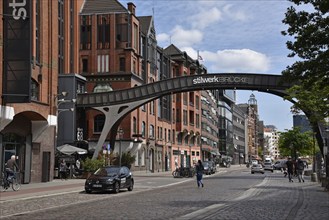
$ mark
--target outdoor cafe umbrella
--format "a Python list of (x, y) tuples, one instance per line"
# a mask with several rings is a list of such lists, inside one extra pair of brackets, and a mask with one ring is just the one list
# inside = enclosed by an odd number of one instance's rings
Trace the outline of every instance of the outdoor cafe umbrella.
[(87, 152), (87, 150), (73, 146), (68, 144), (63, 144), (65, 145), (62, 145), (58, 147), (57, 146), (57, 150), (64, 154), (70, 155), (74, 153), (82, 154), (86, 154)]

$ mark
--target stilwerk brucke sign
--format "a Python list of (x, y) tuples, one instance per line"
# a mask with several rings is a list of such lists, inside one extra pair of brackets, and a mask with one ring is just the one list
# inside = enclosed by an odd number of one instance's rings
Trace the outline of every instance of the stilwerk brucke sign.
[(224, 77), (218, 76), (201, 76), (194, 79), (193, 78), (193, 83), (194, 85), (199, 84), (215, 83), (224, 84), (232, 84), (236, 83), (241, 84), (246, 84), (248, 83), (248, 79), (247, 77), (235, 76), (222, 76)]

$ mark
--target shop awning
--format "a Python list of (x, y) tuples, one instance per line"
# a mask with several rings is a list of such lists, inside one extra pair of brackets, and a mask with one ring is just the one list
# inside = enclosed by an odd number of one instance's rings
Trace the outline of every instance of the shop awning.
[(87, 153), (87, 150), (73, 146), (68, 144), (63, 144), (65, 145), (62, 145), (58, 147), (57, 148), (58, 151), (64, 154), (69, 155), (74, 154), (72, 153), (85, 154)]

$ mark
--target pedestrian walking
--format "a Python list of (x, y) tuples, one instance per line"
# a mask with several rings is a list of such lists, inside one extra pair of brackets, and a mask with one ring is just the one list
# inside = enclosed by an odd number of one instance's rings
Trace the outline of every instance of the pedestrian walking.
[(203, 180), (202, 182), (203, 176), (203, 172), (204, 168), (202, 164), (201, 160), (198, 160), (197, 164), (196, 165), (196, 172), (197, 184), (199, 188), (200, 186), (204, 187)]
[(293, 178), (294, 166), (291, 158), (289, 155), (288, 159), (287, 163), (286, 161), (287, 170), (289, 181), (289, 182), (293, 182), (292, 176)]
[(305, 166), (303, 160), (302, 162), (301, 158), (298, 158), (297, 163), (297, 170), (298, 178), (299, 182), (303, 181), (304, 183), (304, 180), (303, 175)]
[(67, 170), (68, 168), (65, 162), (65, 160), (62, 160), (60, 164), (60, 177), (62, 181), (64, 179), (67, 180)]

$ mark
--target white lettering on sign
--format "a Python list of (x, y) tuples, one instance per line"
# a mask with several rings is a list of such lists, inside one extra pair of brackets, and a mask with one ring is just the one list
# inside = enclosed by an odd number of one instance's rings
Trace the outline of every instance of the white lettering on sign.
[(23, 7), (26, 6), (26, 0), (20, 0), (20, 1), (21, 2), (17, 2), (15, 1), (19, 1), (19, 0), (13, 0), (11, 1), (13, 2), (9, 3), (9, 7), (12, 7), (13, 9), (12, 13), (13, 17), (15, 20), (19, 20), (21, 17), (24, 21), (26, 19), (27, 13), (26, 9)]
[(232, 76), (222, 77), (215, 76), (209, 77), (203, 77), (201, 76), (193, 80), (193, 84), (213, 83), (248, 83), (248, 79), (245, 77)]

